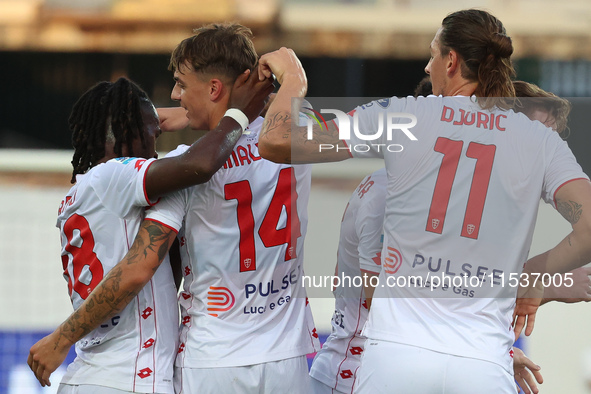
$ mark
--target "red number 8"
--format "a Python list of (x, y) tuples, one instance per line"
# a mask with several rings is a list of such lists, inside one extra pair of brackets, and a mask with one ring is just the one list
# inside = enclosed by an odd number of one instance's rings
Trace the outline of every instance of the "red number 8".
[[(68, 290), (71, 297), (73, 289), (84, 300), (100, 282), (104, 276), (103, 266), (94, 251), (95, 241), (87, 220), (82, 216), (74, 214), (64, 223), (63, 232), (67, 239), (67, 244), (64, 249), (72, 255), (72, 263), (74, 279), (73, 282), (68, 272), (68, 266), (69, 258), (67, 254), (62, 255), (62, 265), (64, 270), (64, 274), (68, 279)], [(90, 283), (84, 283), (79, 279), (85, 267), (89, 270), (90, 276)], [(74, 246), (72, 243), (75, 229), (79, 231), (79, 240), (80, 246)]]

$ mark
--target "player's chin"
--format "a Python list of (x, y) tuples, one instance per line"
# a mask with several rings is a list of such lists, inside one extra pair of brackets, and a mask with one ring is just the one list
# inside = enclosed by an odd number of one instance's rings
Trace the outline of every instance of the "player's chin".
[(198, 120), (192, 118), (188, 116), (189, 120), (189, 127), (190, 129), (199, 131), (204, 130), (208, 130), (208, 126), (205, 122)]

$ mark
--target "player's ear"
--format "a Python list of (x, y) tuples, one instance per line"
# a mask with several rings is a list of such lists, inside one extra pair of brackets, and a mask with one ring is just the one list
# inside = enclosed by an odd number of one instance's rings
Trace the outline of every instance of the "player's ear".
[(452, 76), (458, 71), (460, 70), (460, 62), (461, 60), (457, 52), (452, 49), (450, 49), (448, 53), (444, 58), (446, 66), (447, 75), (451, 77)]
[(224, 84), (220, 79), (216, 78), (212, 78), (209, 82), (209, 96), (211, 101), (214, 102), (218, 100), (221, 96), (224, 89)]

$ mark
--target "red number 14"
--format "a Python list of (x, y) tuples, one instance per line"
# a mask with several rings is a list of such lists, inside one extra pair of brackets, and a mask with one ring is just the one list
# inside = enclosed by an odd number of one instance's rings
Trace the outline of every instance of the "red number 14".
[[(297, 210), (297, 194), (295, 188), (296, 182), (292, 167), (280, 171), (275, 191), (259, 229), (258, 235), (266, 248), (286, 244), (285, 261), (296, 258), (296, 252), (295, 241), (301, 236), (300, 223)], [(240, 272), (256, 270), (256, 253), (254, 233), (255, 222), (252, 209), (253, 196), (249, 181), (245, 180), (224, 185), (225, 200), (237, 199), (237, 220), (240, 233), (239, 247), (240, 259)], [(287, 218), (285, 227), (277, 230), (277, 225), (284, 207)]]

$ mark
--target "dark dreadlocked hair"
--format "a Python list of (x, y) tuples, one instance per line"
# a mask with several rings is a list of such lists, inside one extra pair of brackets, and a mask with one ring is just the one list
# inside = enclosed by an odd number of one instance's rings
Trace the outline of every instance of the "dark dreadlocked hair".
[(105, 156), (105, 145), (108, 137), (114, 144), (114, 153), (121, 157), (123, 144), (127, 147), (129, 156), (134, 156), (132, 144), (135, 139), (139, 138), (145, 148), (146, 144), (143, 130), (144, 126), (141, 111), (141, 102), (150, 102), (146, 93), (136, 84), (130, 80), (122, 77), (115, 82), (101, 82), (86, 91), (74, 105), (68, 121), (70, 130), (72, 134), (72, 143), (75, 150), (72, 162), (73, 172), (71, 183), (76, 183), (76, 174), (83, 174)]

